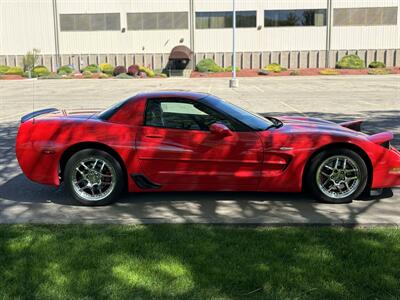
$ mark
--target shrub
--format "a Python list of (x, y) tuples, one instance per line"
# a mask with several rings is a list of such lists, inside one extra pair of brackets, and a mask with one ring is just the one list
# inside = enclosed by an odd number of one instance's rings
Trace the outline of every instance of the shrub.
[(85, 71), (82, 73), (82, 77), (85, 78), (92, 78), (93, 77), (93, 73), (89, 71)]
[(50, 71), (46, 68), (48, 67), (42, 66), (37, 66), (35, 67), (34, 67), (32, 71), (33, 71), (33, 73), (37, 74), (38, 77), (46, 76), (50, 74)]
[(268, 71), (264, 69), (260, 69), (258, 72), (259, 75), (267, 75), (270, 73)]
[(290, 73), (291, 76), (299, 76), (300, 75), (300, 71), (298, 70), (292, 70)]
[(369, 64), (369, 68), (386, 68), (386, 65), (382, 62), (378, 61), (374, 61)]
[(26, 78), (37, 78), (38, 76), (35, 72), (31, 71), (29, 75), (29, 71), (25, 71), (22, 76)]
[(4, 65), (0, 65), (0, 74), (4, 74), (8, 71), (10, 67)]
[[(227, 66), (229, 67), (225, 67), (224, 70), (226, 72), (232, 72), (233, 68), (232, 66)], [(236, 66), (236, 72), (240, 71), (240, 68)]]
[(318, 73), (321, 75), (340, 75), (340, 72), (338, 70), (332, 69), (326, 69), (322, 70)]
[(23, 71), (22, 68), (18, 67), (11, 67), (4, 73), (7, 75), (23, 75)]
[(140, 66), (139, 69), (140, 72), (144, 72), (147, 76), (148, 77), (155, 77), (155, 72), (149, 68), (143, 67), (145, 66)]
[(57, 74), (58, 72), (58, 75), (63, 76), (67, 76), (68, 74), (66, 71), (62, 70), (58, 70)]
[(101, 72), (106, 74), (108, 75), (112, 75), (114, 70), (114, 66), (110, 65), (112, 64), (107, 63), (103, 63), (99, 65), (100, 69)]
[(123, 66), (118, 66), (114, 68), (113, 75), (115, 76), (119, 76), (117, 75), (123, 74), (127, 72), (126, 68)]
[(213, 59), (207, 58), (202, 60), (196, 65), (196, 70), (200, 72), (220, 72), (224, 71), (224, 69), (216, 64)]
[(122, 73), (118, 75), (117, 74), (116, 78), (121, 79), (132, 79), (133, 77), (125, 73)]
[(82, 70), (83, 72), (88, 71), (92, 73), (98, 73), (99, 71), (99, 67), (95, 64), (91, 64), (87, 66)]
[(280, 64), (276, 63), (272, 63), (268, 65), (263, 69), (265, 69), (270, 72), (279, 73), (283, 71), (284, 71), (288, 70), (286, 68), (282, 68)]
[(387, 75), (393, 73), (389, 70), (384, 68), (375, 68), (377, 69), (372, 69), (368, 71), (368, 74), (371, 75)]
[(57, 73), (61, 74), (59, 73), (63, 72), (65, 74), (71, 74), (73, 72), (73, 68), (72, 67), (68, 65), (63, 65), (65, 66), (61, 66), (57, 71)]
[(365, 68), (365, 64), (363, 60), (357, 55), (346, 55), (348, 56), (344, 56), (338, 63), (337, 61), (336, 68), (339, 69), (361, 69)]
[(140, 68), (138, 65), (132, 65), (128, 67), (128, 69), (127, 73), (132, 76), (137, 76), (139, 72)]

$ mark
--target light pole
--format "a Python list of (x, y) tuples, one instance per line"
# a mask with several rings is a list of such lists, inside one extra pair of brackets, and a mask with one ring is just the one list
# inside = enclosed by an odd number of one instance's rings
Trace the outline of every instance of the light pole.
[(236, 77), (236, 13), (235, 0), (231, 0), (233, 1), (233, 22), (232, 26), (233, 30), (233, 38), (232, 61), (232, 77), (230, 80), (229, 86), (232, 88), (234, 88), (238, 87), (238, 81)]

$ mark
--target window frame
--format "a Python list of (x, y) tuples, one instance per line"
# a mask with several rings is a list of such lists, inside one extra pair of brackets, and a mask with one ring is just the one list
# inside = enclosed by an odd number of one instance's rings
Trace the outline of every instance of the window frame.
[[(326, 27), (327, 25), (327, 13), (328, 13), (326, 8), (314, 8), (310, 9), (264, 9), (264, 22), (263, 27), (266, 28), (283, 28), (281, 27), (287, 28), (306, 27), (306, 28), (319, 27)], [(283, 12), (285, 11), (289, 12), (294, 11), (315, 11), (313, 12), (320, 11), (324, 11), (324, 25), (283, 25), (271, 26), (267, 26), (266, 21), (266, 13), (269, 12)], [(314, 14), (314, 19), (315, 17), (315, 12)]]
[(200, 101), (185, 98), (177, 97), (165, 98), (155, 97), (150, 98), (146, 98), (146, 103), (145, 108), (143, 114), (142, 126), (148, 127), (165, 129), (172, 130), (196, 131), (205, 132), (210, 132), (210, 130), (194, 129), (174, 128), (158, 126), (150, 125), (146, 124), (146, 117), (150, 101), (159, 101), (160, 103), (165, 102), (178, 102), (192, 104), (193, 106), (197, 103), (202, 105), (217, 115), (219, 115), (231, 122), (234, 129), (229, 129), (233, 132), (253, 132), (254, 130), (245, 124), (233, 117), (228, 115), (225, 113), (215, 109), (204, 103)]
[[(59, 14), (59, 24), (60, 32), (94, 32), (113, 31), (121, 31), (121, 15), (119, 12), (107, 13), (109, 12), (105, 13), (65, 13)], [(83, 17), (86, 16), (89, 18), (89, 29), (87, 30), (81, 29), (63, 30), (61, 24), (62, 26), (62, 23), (61, 18), (64, 16), (72, 16), (74, 19), (74, 26), (76, 29), (76, 17), (79, 16)], [(98, 16), (103, 14), (105, 29), (92, 29), (92, 16)], [(118, 29), (107, 29), (107, 15), (118, 15)]]

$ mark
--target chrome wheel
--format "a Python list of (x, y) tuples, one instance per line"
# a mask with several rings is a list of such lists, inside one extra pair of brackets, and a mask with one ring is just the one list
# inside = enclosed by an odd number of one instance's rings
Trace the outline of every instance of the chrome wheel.
[(358, 165), (352, 158), (342, 155), (336, 155), (328, 158), (319, 165), (316, 174), (316, 179), (318, 187), (322, 193), (331, 198), (338, 199), (346, 198), (356, 192), (360, 185), (361, 181), (361, 173)]
[(93, 157), (82, 159), (75, 164), (71, 177), (72, 186), (75, 192), (83, 199), (89, 201), (99, 201), (109, 196), (114, 190), (116, 183), (116, 172), (112, 164), (105, 159)]

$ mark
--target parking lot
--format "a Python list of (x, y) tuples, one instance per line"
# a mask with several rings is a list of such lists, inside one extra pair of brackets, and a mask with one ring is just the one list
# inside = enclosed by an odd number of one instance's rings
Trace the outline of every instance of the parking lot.
[(167, 90), (187, 90), (211, 93), (258, 113), (274, 115), (304, 115), (339, 121), (361, 118), (368, 119), (364, 130), (371, 132), (390, 130), (397, 134), (394, 145), (400, 148), (400, 75), (382, 76), (291, 77), (253, 78), (241, 78), (239, 89), (228, 89), (228, 79), (175, 79), (109, 80), (52, 80), (0, 81), (0, 223), (30, 222), (43, 223), (147, 223), (170, 222), (231, 223), (296, 224), (338, 224), (359, 225), (400, 224), (400, 192), (395, 190), (393, 196), (381, 199), (357, 201), (346, 205), (332, 205), (317, 203), (307, 194), (233, 193), (179, 193), (133, 194), (126, 195), (117, 203), (108, 207), (80, 207), (65, 194), (63, 188), (58, 189), (32, 183), (22, 175), (15, 158), (14, 145), (19, 119), (23, 115), (37, 109), (52, 107), (63, 109), (102, 108), (142, 91)]

